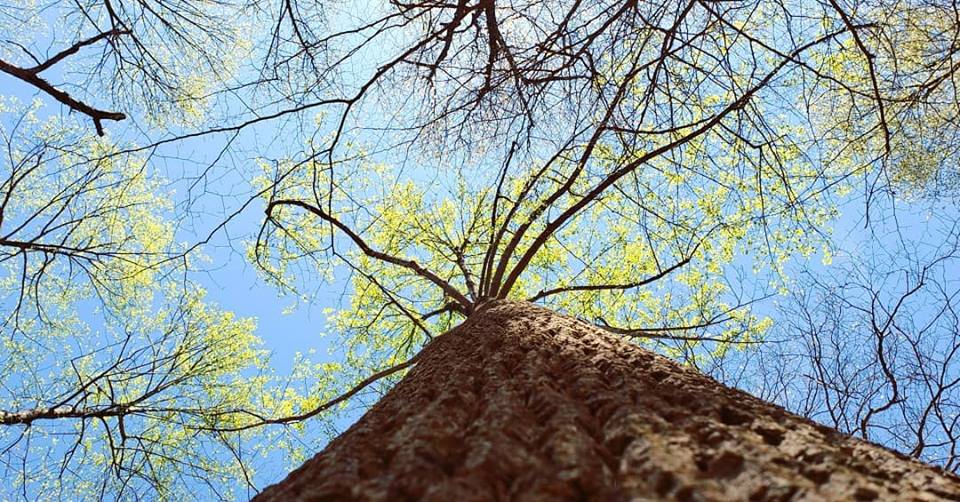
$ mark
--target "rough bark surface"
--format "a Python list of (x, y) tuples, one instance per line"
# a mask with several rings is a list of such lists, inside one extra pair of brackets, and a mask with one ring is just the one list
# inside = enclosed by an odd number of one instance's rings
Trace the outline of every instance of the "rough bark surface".
[(319, 500), (578, 500), (960, 500), (960, 478), (884, 448), (820, 426), (576, 320), (529, 304), (499, 301), (474, 314), (467, 322), (427, 345), (417, 366), (356, 424), (281, 482), (265, 490), (256, 501)]

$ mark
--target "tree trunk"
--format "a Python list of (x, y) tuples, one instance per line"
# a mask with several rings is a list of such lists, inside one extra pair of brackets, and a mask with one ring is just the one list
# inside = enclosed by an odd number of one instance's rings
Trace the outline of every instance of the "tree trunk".
[(960, 478), (897, 453), (816, 424), (576, 320), (530, 304), (501, 301), (485, 307), (460, 326), (427, 345), (417, 366), (358, 422), (283, 481), (268, 488), (254, 500), (455, 500), (660, 500), (814, 500), (835, 499), (960, 500)]

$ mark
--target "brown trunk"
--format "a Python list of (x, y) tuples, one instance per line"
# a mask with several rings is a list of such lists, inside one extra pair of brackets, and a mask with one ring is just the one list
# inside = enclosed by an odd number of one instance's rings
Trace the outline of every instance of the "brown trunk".
[(716, 381), (583, 323), (527, 303), (498, 302), (474, 314), (467, 322), (426, 346), (419, 364), (357, 423), (283, 481), (265, 490), (256, 500), (407, 500), (612, 500), (815, 500), (834, 499), (960, 500), (960, 478), (881, 447), (837, 433)]

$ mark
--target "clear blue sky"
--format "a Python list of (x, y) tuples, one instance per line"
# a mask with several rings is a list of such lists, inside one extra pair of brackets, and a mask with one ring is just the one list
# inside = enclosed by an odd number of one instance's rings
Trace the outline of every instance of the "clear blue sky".
[[(256, 317), (258, 325), (258, 334), (272, 353), (274, 366), (280, 375), (289, 371), (295, 353), (316, 350), (316, 359), (320, 361), (336, 359), (327, 355), (336, 337), (323, 335), (327, 329), (323, 310), (336, 306), (344, 290), (344, 283), (324, 284), (318, 283), (310, 302), (301, 302), (290, 296), (278, 296), (277, 290), (260, 279), (255, 269), (244, 257), (244, 240), (255, 234), (263, 218), (262, 205), (258, 200), (241, 213), (204, 248), (203, 252), (211, 258), (205, 272), (194, 277), (208, 290), (208, 300), (245, 317)], [(260, 155), (280, 157), (299, 148), (300, 138), (281, 120), (259, 124), (245, 130), (232, 142), (228, 155), (220, 156), (221, 149), (232, 137), (227, 134), (212, 135), (164, 146), (157, 151), (152, 165), (169, 181), (178, 201), (183, 202), (195, 177), (205, 171), (209, 185), (199, 193), (191, 212), (196, 216), (180, 230), (179, 238), (190, 243), (206, 235), (221, 219), (225, 208), (231, 210), (242, 204), (249, 193), (248, 178), (256, 171), (255, 158)], [(876, 207), (873, 228), (865, 226), (862, 200), (852, 200), (842, 207), (842, 216), (835, 224), (836, 242), (840, 251), (835, 261), (841, 265), (846, 255), (858, 256), (869, 252), (873, 246), (896, 246), (901, 240), (889, 223), (893, 221), (890, 205), (882, 202)], [(932, 210), (927, 204), (900, 203), (896, 214), (899, 228), (906, 239), (935, 247), (946, 223), (957, 220), (958, 212), (954, 204), (946, 203)], [(49, 102), (46, 97), (4, 75), (0, 75), (0, 94), (18, 96), (25, 101), (38, 96)], [(108, 134), (121, 140), (144, 141), (133, 120), (119, 123), (107, 123)], [(275, 481), (284, 471), (286, 466), (279, 466), (276, 471), (263, 473), (264, 480)], [(771, 303), (758, 307), (758, 312), (775, 314)], [(812, 262), (815, 269), (829, 273), (829, 269), (818, 265), (819, 257), (813, 257)], [(63, 111), (56, 105), (49, 105), (48, 113), (59, 113)], [(348, 419), (336, 424), (341, 428), (350, 424)], [(349, 419), (355, 419), (358, 413), (351, 413)]]

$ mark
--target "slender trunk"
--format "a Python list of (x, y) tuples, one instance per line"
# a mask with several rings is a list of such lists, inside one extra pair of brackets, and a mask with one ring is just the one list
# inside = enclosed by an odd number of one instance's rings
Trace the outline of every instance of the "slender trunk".
[(583, 323), (530, 304), (499, 301), (475, 313), (464, 324), (427, 345), (417, 366), (358, 422), (283, 481), (265, 490), (256, 500), (455, 500), (658, 500), (780, 500), (869, 499), (960, 500), (960, 478), (881, 447), (820, 426)]

